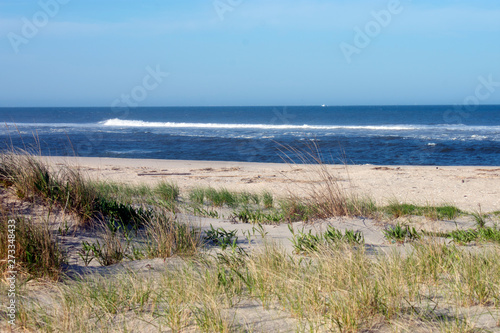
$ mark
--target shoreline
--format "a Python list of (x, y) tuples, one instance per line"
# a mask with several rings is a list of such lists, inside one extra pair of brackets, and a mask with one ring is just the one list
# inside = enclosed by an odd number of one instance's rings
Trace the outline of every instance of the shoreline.
[[(274, 163), (217, 161), (133, 159), (90, 157), (70, 157), (42, 156), (43, 160), (56, 167), (66, 165), (78, 168), (92, 178), (117, 182), (136, 184), (154, 184), (162, 180), (177, 183), (182, 192), (198, 187), (207, 187), (226, 188), (233, 191), (243, 191), (257, 193), (268, 191), (279, 197), (285, 197), (290, 195), (305, 196), (312, 186), (320, 184), (321, 178), (318, 174), (318, 165)], [(324, 165), (329, 174), (336, 179), (339, 185), (348, 193), (371, 198), (379, 205), (385, 205), (394, 201), (413, 204), (438, 206), (444, 204), (449, 204), (470, 212), (490, 212), (500, 210), (500, 167), (484, 166), (456, 166), (346, 165)]]

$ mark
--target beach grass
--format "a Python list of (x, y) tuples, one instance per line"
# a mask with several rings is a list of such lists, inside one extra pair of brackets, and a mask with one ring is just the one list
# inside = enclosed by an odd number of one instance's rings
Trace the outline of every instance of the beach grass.
[[(363, 247), (341, 246), (321, 246), (307, 253), (308, 257), (293, 257), (277, 245), (269, 244), (261, 250), (253, 253), (228, 252), (219, 256), (202, 256), (153, 275), (128, 272), (111, 276), (90, 276), (54, 285), (53, 302), (59, 305), (50, 309), (35, 301), (23, 303), (24, 327), (42, 331), (89, 332), (99, 330), (123, 332), (140, 328), (157, 329), (164, 327), (179, 331), (196, 328), (204, 332), (227, 332), (248, 330), (252, 327), (238, 317), (239, 305), (257, 301), (263, 312), (274, 310), (282, 311), (292, 318), (295, 326), (298, 330), (333, 332), (359, 332), (383, 327), (395, 329), (399, 327), (430, 332), (474, 332), (474, 317), (467, 315), (467, 307), (482, 306), (493, 314), (499, 305), (500, 265), (497, 259), (500, 252), (499, 246), (475, 253), (434, 241), (422, 241), (414, 244), (414, 249), (407, 255), (395, 252), (385, 255), (369, 256)], [(78, 309), (79, 316), (71, 315)]]
[[(382, 253), (366, 245), (363, 233), (353, 230), (341, 231), (330, 226), (318, 234), (290, 228), (294, 254), (267, 238), (263, 225), (307, 221), (335, 216), (376, 216), (386, 213), (388, 217), (420, 215), (430, 218), (453, 219), (464, 213), (452, 206), (422, 206), (401, 203), (378, 208), (372, 199), (349, 195), (329, 173), (304, 199), (293, 196), (278, 199), (268, 192), (255, 194), (211, 188), (197, 188), (183, 194), (175, 183), (161, 182), (156, 186), (128, 185), (91, 181), (77, 171), (61, 167), (56, 173), (33, 156), (0, 155), (0, 177), (3, 189), (16, 194), (17, 200), (36, 201), (71, 212), (80, 222), (75, 227), (95, 232), (95, 239), (85, 242), (80, 249), (80, 258), (87, 266), (94, 260), (104, 267), (125, 261), (163, 259), (164, 265), (146, 270), (123, 269), (83, 275), (65, 274), (66, 254), (56, 229), (49, 227), (50, 215), (45, 224), (15, 215), (2, 205), (0, 233), (7, 236), (9, 220), (16, 220), (18, 246), (16, 250), (17, 264), (27, 278), (21, 281), (17, 322), (21, 331), (64, 332), (197, 331), (208, 332), (261, 331), (366, 332), (370, 331), (479, 332), (477, 315), (488, 315), (500, 327), (500, 232), (497, 225), (487, 227), (484, 215), (476, 228), (437, 233), (423, 232), (399, 223), (386, 228), (384, 234), (388, 241), (408, 243)], [(186, 215), (177, 212), (195, 205), (203, 215), (229, 208), (241, 222), (254, 223), (264, 239), (263, 246), (246, 252), (239, 246), (237, 229), (211, 228), (204, 232), (192, 225)], [(7, 237), (1, 237), (0, 256), (7, 258)], [(36, 289), (24, 282), (31, 280), (44, 282)], [(6, 300), (6, 287), (1, 283), (0, 301)], [(260, 321), (247, 321), (249, 308)], [(273, 323), (275, 317), (286, 318), (286, 325)], [(462, 247), (472, 242), (488, 245), (480, 247)], [(6, 274), (8, 267), (2, 260), (2, 273)], [(6, 311), (1, 309), (0, 317), (6, 318)]]
[(305, 233), (303, 229), (296, 231), (290, 226), (289, 227), (292, 234), (292, 240), (294, 251), (297, 253), (308, 253), (312, 251), (317, 251), (327, 246), (364, 245), (364, 237), (362, 233), (357, 231), (346, 229), (344, 233), (329, 225), (324, 233), (312, 233), (312, 229)]
[[(32, 279), (44, 279), (59, 280), (62, 274), (63, 265), (66, 261), (66, 253), (59, 243), (56, 241), (47, 224), (43, 224), (35, 225), (23, 217), (19, 217), (9, 216), (2, 206), (0, 217), (0, 233), (2, 236), (0, 239), (0, 271), (4, 274), (10, 271), (17, 271), (17, 276)], [(9, 239), (8, 235), (16, 236)], [(8, 245), (16, 245), (13, 247)], [(13, 249), (12, 252), (8, 250)]]
[(24, 200), (32, 200), (40, 199), (49, 205), (56, 205), (78, 217), (82, 225), (91, 224), (96, 220), (110, 218), (133, 224), (139, 224), (144, 217), (144, 210), (135, 208), (130, 204), (126, 204), (119, 202), (110, 196), (104, 195), (98, 191), (105, 188), (108, 194), (111, 187), (99, 187), (94, 184), (75, 168), (63, 167), (57, 172), (52, 170), (44, 163), (35, 156), (25, 152), (13, 151), (0, 154), (0, 178), (4, 184), (15, 187), (18, 198)]
[(423, 206), (405, 203), (393, 202), (388, 205), (382, 208), (382, 212), (383, 211), (391, 215), (395, 218), (406, 216), (414, 215), (419, 216), (424, 216), (433, 219), (445, 219), (452, 220), (459, 216), (459, 215), (463, 213), (461, 210), (456, 207), (451, 205), (433, 206), (429, 205)]

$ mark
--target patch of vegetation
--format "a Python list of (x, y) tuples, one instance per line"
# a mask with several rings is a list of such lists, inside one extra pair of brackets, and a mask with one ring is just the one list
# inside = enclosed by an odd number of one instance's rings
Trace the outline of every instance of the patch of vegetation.
[[(248, 302), (257, 303), (263, 317), (267, 315), (267, 310), (278, 307), (289, 326), (279, 328), (300, 331), (358, 332), (376, 329), (391, 331), (391, 329), (413, 331), (474, 332), (479, 309), (485, 314), (494, 314), (500, 303), (500, 260), (500, 247), (496, 245), (475, 253), (445, 242), (429, 241), (416, 241), (407, 253), (369, 254), (364, 246), (320, 246), (306, 258), (292, 255), (278, 245), (269, 243), (260, 251), (244, 254), (237, 251), (225, 251), (216, 256), (210, 255), (199, 257), (153, 274), (139, 274), (129, 271), (109, 276), (94, 275), (56, 285), (56, 291), (40, 300), (25, 292), (19, 303), (19, 328), (29, 331), (61, 332), (134, 331), (141, 322), (141, 330), (155, 331), (160, 326), (176, 331), (201, 331), (220, 332), (244, 330), (251, 331), (254, 323), (238, 322), (233, 319), (246, 314), (243, 309)], [(73, 315), (78, 308), (78, 316)]]
[(238, 212), (233, 212), (234, 217), (235, 217), (240, 221), (244, 223), (261, 224), (278, 224), (284, 221), (285, 217), (283, 213), (276, 210), (273, 210), (265, 212), (261, 210), (257, 210), (253, 211), (248, 208), (244, 208), (244, 209)]
[(332, 226), (328, 226), (326, 231), (323, 233), (313, 234), (311, 229), (307, 234), (303, 230), (296, 233), (290, 225), (289, 228), (293, 236), (292, 240), (293, 246), (296, 253), (305, 253), (318, 250), (326, 245), (336, 245), (341, 244), (356, 245), (360, 245), (364, 244), (364, 237), (360, 231), (346, 230), (343, 233)]
[(482, 213), (479, 211), (471, 214), (475, 221), (476, 221), (476, 226), (477, 224), (478, 228), (484, 228), (486, 224), (487, 215)]
[(203, 188), (198, 187), (193, 189), (189, 192), (189, 199), (192, 204), (201, 206), (205, 205), (219, 208), (225, 206), (235, 209), (239, 207), (248, 208), (254, 207), (259, 210), (263, 206), (264, 209), (271, 209), (274, 204), (274, 198), (272, 194), (268, 192), (263, 192), (261, 195), (247, 192), (232, 192), (225, 189), (216, 189), (211, 187)]
[(137, 202), (142, 203), (146, 202), (145, 198), (147, 198), (151, 196), (152, 189), (146, 185), (133, 185), (113, 182), (107, 181), (89, 181), (90, 184), (96, 191), (102, 197), (107, 198), (111, 198), (121, 203), (130, 205)]
[(315, 215), (317, 207), (311, 205), (305, 204), (305, 203), (295, 199), (284, 200), (280, 201), (280, 209), (282, 212), (285, 221), (289, 223), (294, 222), (302, 221), (306, 222), (312, 219)]
[(210, 242), (216, 246), (220, 246), (223, 251), (228, 247), (235, 248), (238, 238), (236, 235), (237, 234), (237, 230), (226, 231), (225, 229), (221, 227), (216, 229), (210, 224), (210, 229), (207, 231), (204, 239)]
[(160, 206), (172, 212), (176, 212), (177, 202), (180, 192), (179, 188), (176, 184), (163, 181), (152, 187), (145, 185), (133, 185), (110, 182), (90, 182), (90, 185), (96, 189), (99, 197), (106, 201), (112, 202), (112, 205), (132, 208), (139, 206)]
[(202, 205), (204, 204), (205, 196), (205, 189), (201, 188), (196, 188), (192, 190), (191, 190), (189, 194), (189, 198), (191, 202), (195, 204)]
[(445, 219), (452, 220), (459, 216), (463, 212), (456, 207), (448, 205), (446, 205), (436, 207), (428, 206), (419, 206), (411, 204), (403, 203), (391, 203), (391, 204), (381, 209), (395, 218), (406, 216), (414, 215), (419, 216), (423, 216), (434, 219)]
[(500, 230), (497, 224), (492, 227), (486, 227), (475, 229), (465, 229), (461, 230), (459, 229), (449, 232), (424, 232), (422, 233), (429, 236), (436, 237), (451, 238), (454, 242), (461, 245), (468, 244), (472, 242), (481, 242), (488, 243), (486, 242), (499, 243), (500, 245)]
[(449, 233), (449, 237), (450, 237), (456, 242), (460, 244), (467, 244), (473, 242), (489, 242), (500, 243), (500, 229), (496, 226), (492, 227), (487, 227), (479, 228), (476, 230), (471, 229), (463, 230), (456, 230)]
[(399, 223), (394, 226), (390, 226), (386, 228), (383, 232), (385, 236), (388, 240), (392, 240), (401, 243), (418, 240), (421, 237), (414, 227), (406, 226), (402, 225)]
[(265, 209), (269, 209), (273, 208), (274, 204), (274, 199), (273, 195), (269, 192), (263, 192), (262, 197), (262, 202)]
[(174, 255), (191, 256), (197, 253), (198, 249), (201, 244), (201, 234), (200, 230), (191, 226), (187, 223), (178, 221), (167, 211), (155, 211), (152, 217), (147, 220), (145, 224), (147, 239), (147, 246), (146, 250), (147, 254), (150, 258), (167, 258)]
[(221, 216), (218, 211), (209, 209), (206, 209), (198, 207), (194, 207), (193, 210), (193, 214), (197, 216), (212, 218), (219, 219), (217, 218), (222, 218), (222, 214)]
[(57, 173), (50, 171), (48, 167), (34, 156), (21, 152), (19, 154), (7, 153), (0, 154), (0, 179), (12, 183), (16, 190), (18, 197), (25, 200), (35, 197), (40, 198), (50, 205), (57, 205), (72, 212), (79, 217), (84, 224), (97, 220), (108, 219), (116, 219), (126, 223), (138, 224), (147, 217), (147, 211), (119, 201), (100, 193), (98, 188), (75, 169), (64, 167)]
[(241, 192), (237, 197), (238, 204), (241, 205), (247, 206), (250, 205), (259, 205), (261, 200), (258, 194), (254, 194), (246, 192)]
[(167, 202), (171, 202), (177, 200), (179, 196), (180, 192), (180, 190), (177, 184), (167, 182), (163, 181), (158, 184), (153, 190), (155, 194), (159, 196), (161, 200), (163, 200)]
[(231, 192), (226, 189), (219, 189), (209, 188), (205, 190), (205, 197), (213, 206), (218, 207), (222, 207), (226, 205), (230, 207), (236, 207), (238, 202), (238, 194)]
[(66, 261), (66, 255), (53, 237), (47, 225), (34, 225), (32, 221), (21, 218), (12, 218), (7, 215), (2, 214), (0, 224), (0, 257), (5, 260), (0, 261), (0, 269), (3, 274), (9, 271), (18, 271), (19, 276), (24, 274), (29, 278), (43, 278), (57, 280), (61, 277), (62, 266)]
[(500, 228), (496, 225), (492, 227), (488, 227), (480, 228), (478, 231), (478, 237), (480, 241), (489, 242), (494, 242), (500, 244)]
[(478, 235), (477, 231), (470, 229), (466, 229), (468, 230), (455, 230), (449, 233), (447, 236), (453, 239), (454, 242), (460, 244), (467, 244), (474, 241), (478, 239)]

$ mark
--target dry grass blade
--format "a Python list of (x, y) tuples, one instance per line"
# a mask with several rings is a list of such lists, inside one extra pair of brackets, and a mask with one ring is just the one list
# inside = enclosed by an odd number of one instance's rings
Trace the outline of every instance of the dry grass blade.
[(311, 179), (308, 186), (300, 191), (306, 193), (305, 199), (300, 197), (292, 190), (290, 194), (292, 202), (298, 202), (305, 200), (305, 204), (309, 209), (311, 216), (318, 218), (326, 218), (336, 216), (354, 216), (359, 215), (368, 216), (373, 215), (376, 210), (375, 203), (369, 198), (361, 198), (347, 189), (351, 184), (348, 167), (345, 162), (345, 158), (341, 159), (346, 175), (346, 179), (340, 179), (332, 173), (331, 165), (326, 163), (323, 155), (317, 142), (312, 140), (303, 151), (296, 148), (281, 146), (281, 151), (284, 156), (284, 160), (291, 165), (295, 165), (295, 160), (312, 169), (315, 179)]

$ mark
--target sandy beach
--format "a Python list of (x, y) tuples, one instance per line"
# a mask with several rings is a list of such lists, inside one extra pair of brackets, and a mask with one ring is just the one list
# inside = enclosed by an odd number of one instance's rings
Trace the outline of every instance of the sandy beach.
[[(278, 196), (286, 197), (291, 194), (301, 196), (305, 194), (309, 185), (320, 182), (317, 165), (299, 165), (268, 163), (161, 160), (127, 159), (83, 157), (44, 157), (48, 162), (55, 166), (68, 165), (77, 167), (91, 178), (135, 184), (153, 184), (165, 179), (179, 185), (181, 192), (197, 187), (211, 186), (217, 188), (225, 188), (235, 191), (246, 191), (254, 193), (269, 191)], [(331, 176), (335, 177), (346, 190), (361, 196), (368, 196), (381, 205), (396, 201), (424, 205), (451, 204), (463, 210), (488, 212), (500, 210), (500, 167), (464, 166), (386, 166), (364, 165), (329, 165), (327, 168)]]
[[(398, 290), (401, 306), (407, 304), (406, 287), (412, 280), (391, 280), (386, 276), (407, 276), (402, 272), (419, 266), (415, 274), (426, 274), (429, 262), (442, 262), (443, 256), (455, 264), (435, 266), (447, 270), (441, 274), (435, 308), (431, 311), (438, 319), (428, 319), (426, 315), (401, 313), (389, 321), (377, 314), (371, 314), (366, 325), (376, 332), (387, 332), (398, 326), (413, 332), (443, 331), (440, 327), (452, 328), (448, 332), (464, 332), (465, 325), (498, 333), (500, 325), (498, 307), (469, 298), (468, 287), (482, 291), (475, 275), (468, 284), (460, 277), (470, 271), (487, 280), (489, 300), (497, 295), (498, 260), (497, 233), (498, 213), (485, 215), (485, 226), (492, 236), (490, 241), (477, 237), (463, 244), (443, 234), (460, 230), (460, 235), (471, 235), (479, 226), (472, 214), (460, 214), (452, 218), (437, 218), (413, 215), (334, 216), (309, 220), (265, 224), (248, 223), (237, 219), (236, 210), (228, 206), (212, 206), (204, 213), (196, 214), (191, 208), (190, 190), (197, 187), (223, 188), (236, 192), (272, 192), (275, 198), (293, 196), (306, 197), (311, 189), (325, 182), (325, 174), (348, 193), (370, 198), (381, 206), (395, 202), (435, 206), (450, 204), (470, 213), (499, 211), (500, 167), (379, 166), (369, 165), (302, 165), (229, 162), (95, 158), (43, 157), (53, 175), (65, 167), (78, 169), (80, 175), (92, 180), (151, 185), (164, 181), (176, 183), (181, 195), (175, 199), (177, 211), (161, 210), (146, 221), (144, 227), (135, 232), (112, 225), (113, 215), (108, 215), (108, 224), (81, 225), (76, 213), (66, 209), (69, 201), (53, 205), (44, 201), (42, 192), (28, 200), (20, 198), (15, 186), (2, 187), (0, 194), (3, 210), (14, 216), (22, 216), (38, 227), (45, 225), (61, 247), (65, 257), (63, 273), (68, 281), (51, 283), (30, 283), (20, 291), (30, 297), (30, 314), (35, 320), (44, 314), (46, 305), (57, 311), (50, 317), (53, 325), (67, 325), (66, 331), (78, 331), (75, 327), (86, 325), (95, 331), (96, 324), (86, 318), (95, 317), (96, 301), (105, 302), (108, 291), (128, 302), (134, 297), (129, 290), (135, 290), (142, 299), (151, 298), (149, 306), (168, 309), (170, 302), (179, 299), (180, 295), (164, 298), (165, 291), (189, 290), (179, 301), (182, 307), (198, 303), (200, 298), (209, 299), (215, 311), (200, 322), (195, 312), (185, 312), (180, 320), (153, 316), (148, 307), (132, 315), (128, 306), (108, 315), (129, 331), (157, 332), (160, 325), (171, 327), (174, 332), (179, 325), (186, 331), (197, 331), (196, 327), (217, 318), (228, 327), (244, 327), (256, 332), (295, 332), (303, 324), (294, 312), (295, 306), (314, 293), (329, 295), (339, 291), (332, 281), (356, 278), (371, 284), (370, 291), (384, 281), (387, 290)], [(216, 288), (209, 296), (205, 291), (226, 281), (254, 283), (264, 271), (262, 282), (271, 287), (277, 281), (281, 289), (268, 289), (262, 294), (252, 294), (256, 287), (240, 290), (236, 303), (221, 304), (225, 290)], [(326, 253), (301, 248), (310, 242), (303, 237), (324, 237), (332, 230), (345, 235), (349, 232), (361, 237), (360, 243), (346, 243), (337, 249), (334, 245)], [(197, 239), (194, 253), (183, 253), (181, 247), (171, 247), (179, 252), (163, 255), (156, 251), (170, 240), (177, 240), (174, 246), (187, 237), (187, 233), (165, 234), (173, 226), (191, 226)], [(321, 323), (315, 331), (333, 332), (336, 326), (323, 326), (323, 316), (314, 310), (307, 317), (308, 323)], [(388, 236), (388, 231), (400, 224), (407, 225), (407, 234), (401, 239)], [(366, 299), (360, 298), (349, 306), (365, 310)], [(454, 294), (446, 294), (451, 282), (463, 301), (457, 302)], [(297, 294), (290, 304), (276, 301), (284, 295)], [(216, 243), (228, 234), (232, 234), (229, 247)], [(329, 269), (319, 274), (314, 265), (300, 265), (303, 260)], [(77, 307), (83, 310), (82, 319), (71, 316)], [(412, 304), (412, 308), (427, 309), (426, 302)], [(441, 320), (441, 314), (456, 313), (451, 319)], [(232, 272), (229, 267), (240, 275), (228, 275), (229, 280), (220, 272)], [(419, 236), (415, 239), (408, 234), (410, 226)], [(271, 292), (277, 295), (268, 306), (268, 296)], [(131, 207), (144, 198), (132, 197)], [(320, 278), (310, 286), (317, 276), (335, 278), (327, 281)], [(267, 269), (262, 263), (281, 263)], [(194, 310), (201, 311), (210, 305), (204, 303)], [(363, 294), (356, 289), (348, 298)], [(69, 323), (62, 322), (61, 317), (72, 317)], [(73, 296), (76, 306), (65, 301)], [(478, 256), (479, 260), (470, 260), (470, 254)], [(159, 221), (168, 221), (163, 230)], [(339, 278), (348, 269), (350, 276)], [(313, 298), (307, 306), (317, 306)], [(172, 287), (165, 287), (166, 280), (172, 283)], [(367, 266), (359, 272), (360, 263)], [(104, 292), (96, 298), (96, 290)], [(115, 214), (112, 207), (106, 214)], [(232, 331), (211, 329), (205, 331)]]

